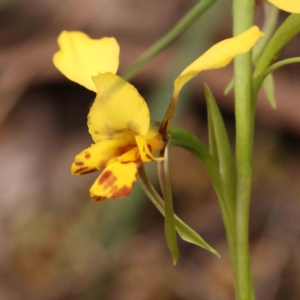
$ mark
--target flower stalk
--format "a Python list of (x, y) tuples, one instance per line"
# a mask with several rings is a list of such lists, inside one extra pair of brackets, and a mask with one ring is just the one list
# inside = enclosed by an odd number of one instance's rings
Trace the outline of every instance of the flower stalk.
[(204, 13), (217, 1), (215, 0), (202, 0), (192, 9), (160, 39), (152, 46), (143, 53), (129, 68), (122, 73), (121, 77), (128, 80), (135, 76), (145, 65), (159, 54), (187, 29)]
[[(250, 300), (253, 293), (252, 289), (249, 253), (249, 214), (251, 194), (252, 176), (252, 152), (254, 121), (254, 113), (252, 97), (252, 54), (250, 50), (248, 53), (238, 56), (234, 58), (235, 98), (236, 137), (236, 156), (237, 178), (236, 201), (236, 261), (237, 265), (235, 281), (236, 285), (236, 295), (238, 300)], [(233, 29), (234, 35), (237, 35), (253, 26), (254, 0), (233, 0)]]

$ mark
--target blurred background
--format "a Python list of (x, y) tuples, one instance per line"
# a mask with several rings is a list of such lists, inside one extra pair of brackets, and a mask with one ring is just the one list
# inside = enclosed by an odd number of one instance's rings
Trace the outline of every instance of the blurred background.
[[(82, 30), (92, 37), (115, 36), (121, 45), (120, 72), (124, 71), (141, 54), (173, 26), (197, 2), (190, 0), (105, 0), (0, 0), (0, 238), (0, 300), (97, 300), (156, 300), (225, 300), (233, 299), (233, 285), (230, 261), (218, 202), (209, 180), (200, 163), (196, 158), (180, 149), (171, 149), (171, 172), (176, 213), (221, 254), (221, 260), (195, 246), (179, 241), (180, 255), (179, 263), (174, 268), (165, 241), (162, 217), (144, 194), (137, 182), (132, 196), (119, 200), (108, 200), (98, 203), (90, 199), (88, 190), (97, 175), (91, 174), (79, 177), (70, 175), (70, 166), (75, 155), (92, 143), (87, 131), (86, 118), (95, 94), (64, 78), (52, 65), (52, 55), (58, 49), (56, 40), (61, 30)], [(257, 300), (300, 300), (300, 80), (300, 65), (289, 65), (275, 72), (277, 110), (272, 109), (263, 94), (259, 95), (254, 152), (254, 183), (251, 216), (250, 236), (252, 261)], [(153, 120), (161, 120), (171, 97), (173, 81), (184, 68), (214, 43), (232, 35), (231, 10), (230, 1), (222, 0), (216, 4), (165, 51), (151, 62), (131, 81), (148, 102)], [(180, 105), (175, 123), (191, 131), (207, 144), (207, 129), (206, 108), (203, 93), (203, 81), (209, 85), (221, 108), (230, 137), (234, 141), (233, 95), (224, 96), (224, 90), (232, 76), (232, 66), (221, 70), (204, 72), (185, 87), (180, 97)], [(299, 35), (282, 52), (280, 58), (299, 56), (300, 40)], [(256, 24), (261, 25), (263, 21), (262, 5), (256, 5)], [(148, 172), (157, 185), (156, 165), (148, 165)], [(280, 12), (279, 23), (287, 17), (286, 13)]]

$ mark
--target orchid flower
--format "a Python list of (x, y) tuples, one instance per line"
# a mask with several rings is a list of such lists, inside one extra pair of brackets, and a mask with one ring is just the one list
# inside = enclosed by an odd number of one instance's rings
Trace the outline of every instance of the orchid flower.
[(109, 198), (121, 198), (129, 195), (132, 190), (136, 180), (138, 168), (142, 163), (161, 160), (165, 158), (153, 154), (164, 149), (168, 138), (168, 133), (175, 110), (179, 93), (182, 87), (191, 79), (202, 71), (224, 67), (237, 55), (248, 52), (263, 34), (258, 27), (254, 26), (245, 32), (235, 37), (217, 43), (185, 69), (175, 80), (172, 100), (168, 110), (161, 124), (150, 121), (150, 115), (148, 107), (145, 101), (133, 85), (116, 75), (119, 62), (119, 45), (114, 38), (93, 39), (81, 32), (62, 32), (58, 39), (60, 50), (56, 52), (53, 58), (54, 65), (69, 79), (96, 93), (96, 98), (88, 115), (88, 128), (94, 143), (75, 157), (75, 160), (71, 167), (71, 173), (75, 175), (81, 175), (99, 170), (103, 170), (90, 189), (92, 199), (99, 201)]

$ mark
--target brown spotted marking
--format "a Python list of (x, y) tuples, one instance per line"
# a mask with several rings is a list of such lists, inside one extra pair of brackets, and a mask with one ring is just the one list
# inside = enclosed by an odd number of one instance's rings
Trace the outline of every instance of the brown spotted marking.
[(124, 185), (124, 186), (118, 189), (114, 192), (112, 193), (111, 197), (114, 198), (120, 198), (128, 196), (131, 193), (132, 189), (132, 185), (131, 187)]
[(121, 161), (121, 164), (127, 164), (133, 162), (131, 161)]
[(106, 190), (114, 185), (114, 184), (117, 180), (117, 177), (113, 175), (111, 176), (106, 180), (104, 184), (103, 189)]
[(134, 145), (130, 144), (127, 145), (123, 146), (122, 146), (117, 149), (116, 156), (119, 156), (129, 151), (134, 148)]
[(86, 153), (85, 156), (86, 159), (89, 159), (91, 157), (90, 153)]
[(105, 171), (101, 174), (101, 175), (98, 180), (98, 184), (100, 185), (106, 181), (109, 180), (110, 177), (113, 176), (114, 176), (112, 172), (113, 171), (107, 170)]
[(99, 196), (94, 196), (91, 198), (95, 201), (101, 201), (107, 199), (105, 197)]
[(81, 175), (82, 175), (94, 172), (98, 170), (97, 168), (92, 168), (92, 169), (82, 172)]
[(118, 190), (118, 186), (115, 185), (111, 187), (110, 192), (112, 194)]
[(82, 172), (87, 170), (90, 168), (86, 167), (82, 167), (78, 169), (73, 173), (82, 175)]
[(75, 165), (78, 166), (83, 166), (85, 164), (82, 162), (75, 162)]

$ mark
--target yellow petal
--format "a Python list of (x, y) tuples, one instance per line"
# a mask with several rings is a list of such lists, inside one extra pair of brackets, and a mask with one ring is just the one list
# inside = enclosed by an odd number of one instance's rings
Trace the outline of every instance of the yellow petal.
[(58, 42), (60, 50), (54, 54), (53, 61), (54, 65), (69, 79), (95, 92), (96, 92), (96, 88), (92, 79), (92, 76), (97, 76), (98, 74), (107, 72), (116, 73), (119, 62), (119, 46), (117, 42), (114, 38), (110, 38), (92, 39), (87, 35), (81, 32), (73, 32), (63, 31), (58, 38)]
[(149, 147), (150, 150), (151, 148), (151, 152), (154, 153), (158, 151), (160, 151), (165, 148), (166, 144), (166, 142), (161, 134), (158, 134), (152, 138), (147, 140), (147, 143)]
[(135, 147), (133, 148), (122, 155), (116, 158), (116, 161), (124, 163), (134, 162), (139, 163), (141, 162), (140, 157), (139, 151), (137, 147)]
[(248, 30), (243, 33), (232, 38), (227, 39), (222, 41), (218, 43), (213, 46), (201, 56), (197, 59), (184, 70), (177, 78), (174, 83), (174, 90), (172, 99), (168, 110), (161, 125), (160, 132), (165, 134), (168, 130), (174, 114), (176, 107), (178, 95), (182, 87), (190, 80), (202, 71), (211, 69), (215, 69), (224, 67), (229, 64), (236, 55), (242, 54), (248, 52), (254, 46), (257, 41), (263, 34), (257, 26), (253, 26)]
[(134, 144), (130, 144), (126, 141), (120, 141), (110, 140), (108, 141), (104, 141), (94, 144), (90, 147), (84, 150), (79, 154), (75, 158), (75, 160), (71, 167), (71, 173), (75, 175), (81, 175), (99, 170), (104, 168), (112, 159), (124, 154), (130, 150), (134, 147), (136, 148)]
[(291, 13), (296, 13), (300, 14), (300, 1), (298, 0), (267, 0), (271, 3), (280, 9)]
[(156, 161), (160, 161), (164, 159), (163, 157), (154, 157), (152, 154), (152, 152), (154, 152), (151, 146), (152, 145), (147, 144), (147, 142), (143, 137), (137, 136), (135, 137), (136, 141), (139, 151), (142, 161), (145, 162)]
[(147, 134), (150, 124), (150, 118), (148, 106), (141, 96), (133, 86), (115, 74), (109, 73), (104, 73), (92, 78), (97, 88), (97, 96), (88, 116), (88, 123), (89, 131), (94, 141), (97, 142), (106, 139), (119, 139), (134, 140), (135, 135), (145, 136)]
[(149, 129), (145, 137), (146, 141), (147, 140), (154, 138), (157, 134), (159, 134), (160, 123), (155, 121), (152, 121), (151, 120)]
[(109, 198), (120, 198), (128, 196), (131, 192), (135, 183), (137, 175), (139, 164), (132, 162), (124, 162), (126, 163), (119, 162), (115, 162), (117, 163), (110, 164), (100, 175), (92, 186), (90, 190), (90, 194), (92, 199), (96, 201), (100, 201)]
[(213, 46), (201, 56), (185, 69), (175, 81), (174, 86), (174, 96), (177, 97), (183, 85), (191, 79), (202, 71), (211, 69), (215, 69), (224, 67), (230, 63), (235, 56), (240, 54), (247, 53), (254, 46), (257, 41), (263, 34), (257, 26), (253, 26), (248, 30), (243, 33), (232, 38), (227, 39), (222, 41), (218, 43)]

